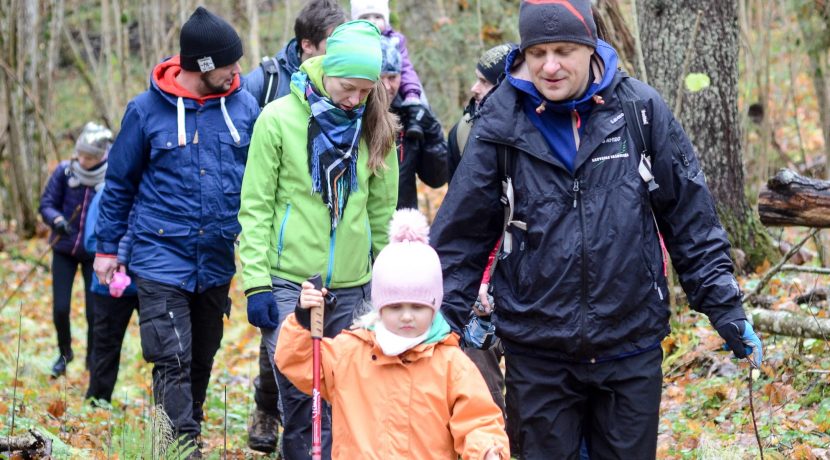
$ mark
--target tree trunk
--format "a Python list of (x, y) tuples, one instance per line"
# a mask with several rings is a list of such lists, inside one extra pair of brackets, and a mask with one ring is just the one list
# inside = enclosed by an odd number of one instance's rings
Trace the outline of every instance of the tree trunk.
[(830, 227), (830, 182), (802, 177), (792, 171), (784, 169), (769, 180), (767, 186), (759, 193), (758, 210), (762, 223), (769, 226), (802, 226), (824, 228)]
[(629, 74), (645, 81), (644, 75), (640, 75), (640, 63), (638, 58), (637, 43), (622, 14), (618, 0), (601, 0), (596, 3), (596, 8), (599, 13), (600, 19), (597, 23), (599, 28), (600, 20), (605, 29), (603, 39), (612, 45), (619, 55), (620, 62)]
[(775, 311), (755, 308), (748, 311), (750, 317), (751, 317), (754, 329), (758, 331), (795, 337), (819, 339), (827, 341), (830, 336), (830, 319), (826, 318), (821, 318), (784, 311)]
[[(744, 192), (740, 123), (737, 105), (738, 12), (736, 0), (711, 1), (707, 0), (636, 0), (645, 65), (650, 82), (666, 99), (696, 148), (719, 214), (734, 246), (747, 254), (750, 268), (776, 257), (769, 236), (759, 224), (749, 205)], [(694, 72), (709, 75), (711, 86), (694, 93), (685, 90), (684, 81), (687, 74)]]

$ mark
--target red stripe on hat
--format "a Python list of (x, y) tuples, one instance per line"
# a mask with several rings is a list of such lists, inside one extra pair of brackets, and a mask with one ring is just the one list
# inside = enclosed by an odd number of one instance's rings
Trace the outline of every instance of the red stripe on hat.
[(536, 5), (546, 5), (553, 4), (562, 5), (576, 17), (581, 21), (587, 32), (589, 36), (594, 37), (583, 15), (567, 0), (524, 0), (526, 3)]

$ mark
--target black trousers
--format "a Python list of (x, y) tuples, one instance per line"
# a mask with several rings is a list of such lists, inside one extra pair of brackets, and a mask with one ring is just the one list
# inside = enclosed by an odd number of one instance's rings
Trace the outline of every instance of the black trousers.
[(261, 338), (259, 353), (259, 374), (254, 381), (254, 398), (257, 409), (273, 416), (280, 417), (279, 408), (279, 395), (275, 375), (275, 366), (273, 362), (273, 356), (269, 354), (264, 337)]
[(513, 353), (505, 346), (507, 405), (515, 407), (519, 424), (514, 427), (522, 459), (579, 459), (580, 443), (583, 437), (591, 459), (654, 459), (656, 455), (657, 434), (662, 383), (662, 349), (658, 348), (633, 356), (617, 360), (593, 364), (568, 363)]
[(79, 264), (84, 279), (85, 295), (85, 313), (87, 321), (87, 367), (91, 356), (93, 340), (92, 339), (94, 323), (93, 316), (93, 301), (90, 290), (93, 270), (93, 258), (80, 259), (68, 254), (53, 251), (52, 265), (53, 315), (53, 321), (56, 329), (58, 346), (60, 355), (66, 357), (72, 353), (70, 319), (72, 287)]
[(505, 387), (505, 377), (500, 364), (504, 354), (504, 350), (500, 341), (497, 344), (488, 350), (481, 350), (473, 348), (463, 348), (464, 352), (476, 366), (482, 375), (494, 401), (502, 411), (505, 421), (507, 434), (510, 441), (511, 452), (518, 452), (518, 446), (515, 441), (517, 437), (514, 428), (514, 420), (518, 420), (518, 416), (515, 412), (515, 404), (509, 406), (505, 404), (505, 399), (504, 395)]
[(140, 308), (140, 332), (143, 355), (146, 361), (153, 363), (153, 391), (156, 404), (160, 404), (171, 421), (177, 437), (183, 435), (193, 439), (200, 435), (203, 416), (203, 408), (214, 357), (220, 345), (223, 334), (223, 314), (230, 313), (229, 284), (213, 287), (201, 293), (192, 293), (173, 286), (138, 278), (137, 283)]
[(118, 374), (123, 340), (134, 310), (138, 310), (139, 305), (138, 296), (128, 296), (117, 298), (111, 296), (94, 293), (94, 333), (92, 339), (94, 353), (93, 353), (90, 366), (90, 383), (85, 397), (102, 400), (111, 401)]

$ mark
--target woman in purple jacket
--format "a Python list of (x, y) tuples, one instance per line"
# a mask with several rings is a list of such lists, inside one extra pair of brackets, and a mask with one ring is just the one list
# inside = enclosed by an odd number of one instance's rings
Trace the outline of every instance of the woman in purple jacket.
[[(53, 251), (52, 271), (53, 279), (53, 319), (57, 332), (59, 355), (52, 368), (53, 378), (65, 374), (67, 365), (74, 357), (71, 346), (70, 311), (72, 286), (79, 264), (83, 275), (85, 288), (85, 309), (88, 327), (87, 340), (88, 348), (92, 343), (92, 300), (90, 290), (94, 255), (87, 253), (83, 245), (84, 224), (88, 206), (97, 190), (103, 187), (107, 167), (106, 156), (112, 141), (112, 131), (89, 121), (85, 126), (76, 143), (74, 155), (69, 161), (62, 161), (50, 177), (42, 196), (39, 210), (45, 223), (53, 229), (49, 241)], [(92, 350), (87, 349), (87, 369)]]

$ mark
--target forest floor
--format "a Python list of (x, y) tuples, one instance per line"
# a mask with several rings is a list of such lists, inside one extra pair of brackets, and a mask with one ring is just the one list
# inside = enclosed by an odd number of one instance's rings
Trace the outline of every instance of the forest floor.
[[(84, 399), (89, 376), (84, 367), (86, 325), (83, 313), (80, 277), (76, 280), (72, 313), (74, 360), (69, 366), (66, 378), (52, 379), (48, 373), (57, 353), (51, 309), (51, 280), (48, 270), (51, 255), (38, 259), (46, 247), (45, 240), (16, 241), (6, 233), (0, 237), (0, 302), (5, 300), (28, 272), (34, 271), (17, 296), (0, 313), (0, 438), (10, 434), (13, 410), (15, 435), (32, 428), (52, 438), (54, 458), (158, 458), (158, 431), (151, 429), (151, 367), (142, 359), (135, 316), (123, 347), (120, 373), (111, 408), (93, 408)], [(672, 334), (664, 340), (664, 375), (657, 457), (663, 459), (746, 459), (759, 458), (750, 409), (749, 364), (731, 359), (730, 354), (720, 351), (721, 341), (704, 316), (677, 305), (672, 317)], [(830, 459), (830, 344), (820, 340), (764, 336), (766, 362), (754, 376), (752, 393), (758, 430), (767, 458)], [(203, 430), (206, 458), (221, 459), (227, 445), (227, 458), (266, 458), (246, 448), (248, 424), (253, 407), (253, 380), (256, 375), (259, 332), (247, 323), (244, 299), (236, 277), (231, 290), (234, 309), (226, 321), (223, 344), (216, 357), (206, 404)], [(771, 293), (783, 297), (818, 280), (801, 277), (776, 277), (771, 284)], [(815, 312), (827, 317), (825, 304)], [(744, 284), (757, 282), (754, 277), (740, 280)], [(163, 458), (176, 458), (169, 451)]]

